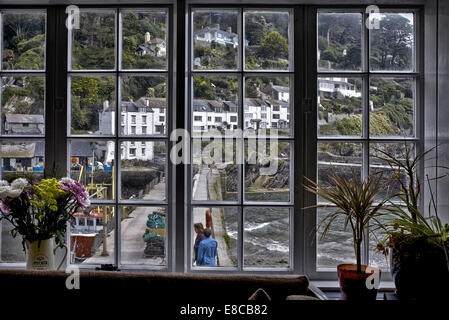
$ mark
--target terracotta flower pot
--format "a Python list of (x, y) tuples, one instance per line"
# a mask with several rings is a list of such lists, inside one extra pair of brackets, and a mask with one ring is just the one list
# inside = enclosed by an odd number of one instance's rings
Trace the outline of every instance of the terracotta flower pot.
[(373, 271), (378, 273), (378, 279), (380, 282), (380, 269), (372, 267), (371, 268), (370, 272), (367, 272), (367, 266), (362, 265), (362, 273), (357, 273), (357, 264), (340, 264), (337, 268), (339, 282), (343, 300), (375, 300), (377, 295), (377, 288), (371, 288), (367, 284), (367, 278), (373, 274)]

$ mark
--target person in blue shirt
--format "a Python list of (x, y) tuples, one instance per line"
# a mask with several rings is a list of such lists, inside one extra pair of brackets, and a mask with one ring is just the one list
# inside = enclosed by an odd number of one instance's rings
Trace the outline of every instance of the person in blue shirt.
[(215, 258), (217, 255), (217, 247), (218, 245), (216, 240), (212, 238), (210, 238), (211, 234), (211, 230), (207, 227), (204, 231), (204, 233), (205, 239), (201, 241), (198, 249), (197, 266), (215, 266)]

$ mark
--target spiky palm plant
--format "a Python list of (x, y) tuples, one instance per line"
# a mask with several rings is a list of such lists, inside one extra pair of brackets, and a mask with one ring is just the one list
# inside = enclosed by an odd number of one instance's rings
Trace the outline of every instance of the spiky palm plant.
[(344, 174), (338, 173), (333, 167), (331, 172), (328, 176), (329, 181), (329, 185), (321, 185), (314, 181), (306, 177), (306, 181), (310, 184), (305, 186), (306, 190), (326, 200), (330, 204), (318, 204), (306, 208), (335, 208), (338, 209), (328, 214), (321, 220), (316, 229), (316, 233), (322, 228), (324, 228), (319, 239), (324, 239), (335, 221), (340, 216), (344, 216), (344, 228), (345, 232), (349, 224), (352, 231), (354, 248), (357, 264), (357, 273), (362, 273), (361, 262), (361, 252), (362, 242), (369, 227), (370, 220), (378, 218), (382, 213), (380, 211), (385, 201), (376, 202), (376, 195), (380, 192), (381, 188), (382, 175), (371, 175), (362, 180), (353, 170), (349, 180)]

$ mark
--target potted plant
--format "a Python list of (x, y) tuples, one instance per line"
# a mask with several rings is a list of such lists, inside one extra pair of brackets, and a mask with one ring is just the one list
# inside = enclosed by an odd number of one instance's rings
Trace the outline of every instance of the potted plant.
[(343, 216), (344, 220), (345, 231), (349, 225), (352, 231), (354, 249), (356, 260), (356, 264), (341, 264), (337, 266), (340, 288), (344, 299), (351, 300), (376, 300), (377, 289), (367, 285), (367, 278), (375, 272), (377, 272), (380, 280), (380, 270), (376, 268), (366, 266), (361, 263), (362, 242), (364, 241), (366, 233), (369, 229), (369, 224), (371, 220), (375, 219), (381, 215), (380, 209), (382, 208), (384, 201), (377, 203), (375, 197), (381, 189), (382, 176), (371, 175), (362, 180), (353, 170), (350, 178), (345, 177), (345, 175), (332, 168), (332, 172), (328, 175), (329, 185), (321, 185), (310, 179), (306, 178), (309, 184), (304, 189), (326, 200), (329, 204), (318, 204), (307, 208), (336, 208), (336, 210), (331, 212), (322, 219), (318, 225), (315, 232), (323, 228), (320, 239), (324, 239), (328, 233), (332, 224), (336, 221), (338, 217)]
[[(42, 179), (40, 183), (31, 182), (23, 178), (17, 178), (10, 184), (5, 180), (0, 180), (0, 221), (4, 219), (10, 222), (13, 227), (11, 233), (15, 238), (19, 233), (22, 237), (22, 243), (24, 250), (27, 254), (27, 269), (44, 270), (54, 270), (54, 254), (57, 247), (66, 248), (64, 242), (64, 236), (67, 226), (67, 222), (73, 219), (72, 213), (80, 208), (84, 208), (89, 205), (88, 194), (83, 185), (69, 178), (62, 178), (59, 182), (56, 178)], [(59, 269), (63, 261), (58, 265)]]
[[(386, 164), (390, 173), (389, 181), (395, 183), (399, 186), (399, 191), (391, 196), (386, 207), (389, 215), (384, 216), (378, 228), (382, 231), (385, 236), (377, 246), (377, 249), (390, 256), (390, 266), (393, 279), (395, 283), (397, 295), (402, 299), (434, 298), (446, 294), (449, 283), (449, 261), (448, 257), (449, 245), (449, 224), (443, 225), (439, 217), (434, 200), (429, 178), (427, 176), (430, 198), (427, 215), (424, 215), (420, 203), (423, 181), (419, 178), (418, 167), (425, 157), (433, 148), (415, 156), (409, 146), (405, 144), (402, 159), (386, 151), (377, 149), (378, 155), (374, 155)], [(432, 214), (432, 206), (434, 209), (435, 215)]]

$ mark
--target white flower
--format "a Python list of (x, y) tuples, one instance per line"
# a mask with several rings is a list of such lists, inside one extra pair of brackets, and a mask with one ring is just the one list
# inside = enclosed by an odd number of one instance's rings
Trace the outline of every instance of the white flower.
[(0, 187), (9, 186), (9, 183), (8, 182), (4, 180), (0, 180)]
[(3, 200), (8, 196), (8, 191), (9, 193), (10, 187), (8, 186), (0, 186), (0, 199)]
[(74, 183), (74, 180), (68, 177), (63, 177), (65, 178), (61, 178), (60, 182), (64, 184), (69, 184)]
[(27, 185), (28, 187), (28, 181), (26, 179), (22, 178), (19, 178), (15, 180), (11, 183), (11, 189), (21, 189), (21, 192)]
[(22, 193), (23, 189), (11, 189), (7, 191), (9, 192), (8, 193), (7, 195), (12, 198), (16, 198)]

